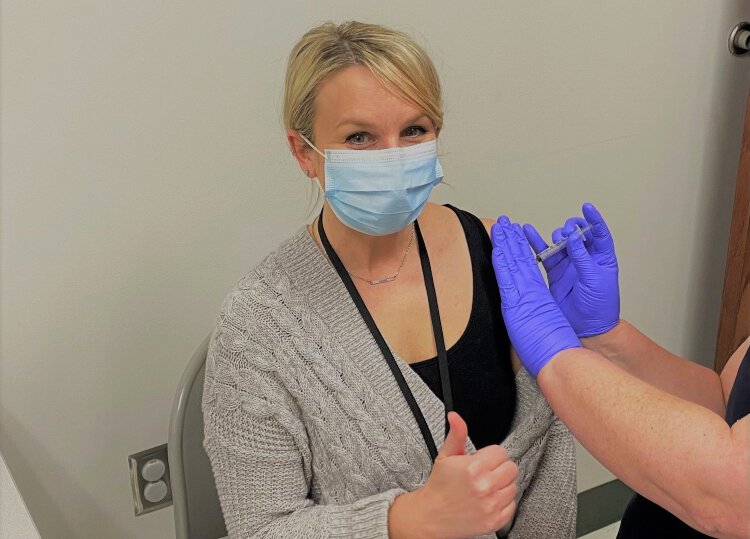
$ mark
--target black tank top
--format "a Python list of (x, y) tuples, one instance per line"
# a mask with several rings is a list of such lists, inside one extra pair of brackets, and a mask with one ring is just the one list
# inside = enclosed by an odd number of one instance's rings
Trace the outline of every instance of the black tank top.
[[(447, 350), (452, 392), (455, 410), (467, 423), (469, 435), (477, 449), (501, 442), (509, 432), (516, 405), (516, 389), (510, 357), (510, 341), (502, 318), (499, 293), (491, 259), (492, 246), (483, 223), (476, 216), (448, 205), (458, 215), (466, 238), (471, 260), (473, 279), (473, 303), (467, 327), (456, 343)], [(412, 368), (439, 398), (443, 400), (437, 357), (411, 364)]]
[[(630, 502), (624, 513), (617, 539), (701, 539), (710, 537), (695, 530), (664, 509), (636, 493)], [(740, 366), (727, 403), (726, 420), (730, 426), (750, 413), (750, 350), (748, 350)]]

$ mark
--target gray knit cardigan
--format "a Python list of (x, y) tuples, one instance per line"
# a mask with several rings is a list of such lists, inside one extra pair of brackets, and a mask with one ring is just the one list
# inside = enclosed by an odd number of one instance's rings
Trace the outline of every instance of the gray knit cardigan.
[[(387, 513), (395, 496), (423, 485), (431, 471), (431, 460), (419, 428), (380, 351), (336, 272), (303, 227), (241, 280), (224, 301), (209, 348), (202, 405), (205, 424), (204, 446), (210, 459), (229, 538), (388, 538)], [(510, 433), (502, 444), (519, 467), (517, 513), (508, 534), (510, 538), (555, 539), (575, 537), (576, 495), (575, 456), (572, 437), (550, 408), (525, 370), (516, 374), (518, 404)], [(444, 405), (405, 361), (395, 358), (423, 413), (438, 447), (444, 440)], [(471, 441), (467, 442), (467, 453), (476, 451)]]

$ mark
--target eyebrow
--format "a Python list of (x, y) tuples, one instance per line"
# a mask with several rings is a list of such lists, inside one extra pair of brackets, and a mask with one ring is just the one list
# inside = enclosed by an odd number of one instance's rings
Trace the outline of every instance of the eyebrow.
[[(344, 118), (335, 125), (334, 129), (338, 129), (344, 126), (349, 125), (354, 126), (358, 128), (371, 130), (376, 126), (368, 122), (353, 118)], [(410, 125), (418, 122), (423, 119), (429, 119), (428, 114), (422, 113), (404, 123)]]

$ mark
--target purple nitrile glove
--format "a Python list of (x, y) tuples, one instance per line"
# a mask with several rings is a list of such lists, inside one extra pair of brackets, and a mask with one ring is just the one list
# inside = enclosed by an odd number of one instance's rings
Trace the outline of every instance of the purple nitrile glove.
[[(618, 267), (613, 241), (607, 225), (598, 210), (590, 202), (582, 206), (584, 218), (574, 217), (567, 220), (563, 228), (555, 230), (552, 235), (553, 244), (568, 236), (566, 249), (550, 257), (543, 262), (548, 278), (551, 293), (579, 337), (589, 337), (605, 333), (614, 327), (619, 321), (620, 307), (618, 277)], [(548, 246), (532, 225), (524, 225), (524, 231), (534, 251), (539, 253)], [(592, 225), (591, 230), (585, 234), (586, 242), (576, 232), (578, 227), (583, 228), (588, 224)]]
[(510, 339), (524, 366), (535, 379), (544, 366), (560, 351), (581, 346), (577, 336), (550, 293), (519, 225), (512, 225), (507, 217), (501, 216), (492, 228), (492, 237), (493, 245), (492, 260), (500, 292), (502, 313)]

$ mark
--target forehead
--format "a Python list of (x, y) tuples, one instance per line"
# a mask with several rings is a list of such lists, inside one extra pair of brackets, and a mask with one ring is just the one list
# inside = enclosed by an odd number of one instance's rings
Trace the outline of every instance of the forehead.
[(398, 124), (423, 112), (395, 94), (379, 82), (367, 67), (357, 65), (347, 67), (333, 74), (322, 83), (316, 96), (315, 105), (315, 119), (316, 129), (325, 130), (334, 129), (351, 120), (385, 127), (391, 124)]

